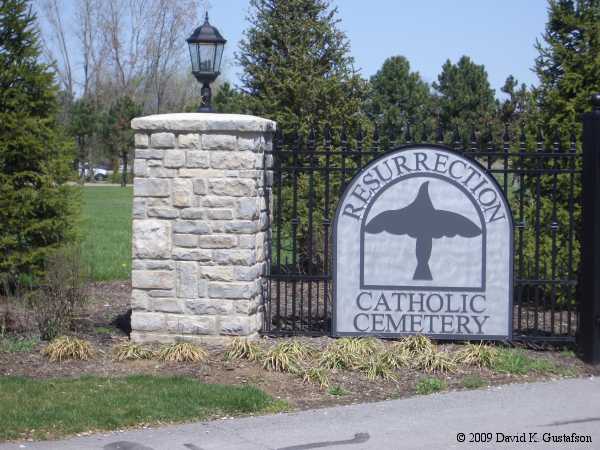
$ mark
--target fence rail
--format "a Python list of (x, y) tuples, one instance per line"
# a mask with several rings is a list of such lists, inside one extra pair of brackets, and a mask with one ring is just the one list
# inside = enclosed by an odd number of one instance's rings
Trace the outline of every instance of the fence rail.
[[(432, 143), (443, 144), (479, 162), (495, 177), (508, 199), (514, 215), (515, 280), (513, 322), (515, 340), (574, 342), (578, 321), (578, 270), (580, 259), (580, 234), (582, 156), (579, 144), (573, 136), (548, 141), (540, 135), (511, 137), (506, 131), (497, 141), (473, 135), (468, 143), (460, 142), (456, 134), (445, 141), (443, 132)], [(272, 212), (273, 222), (264, 330), (268, 334), (294, 334), (317, 335), (327, 334), (331, 326), (331, 227), (339, 198), (347, 184), (368, 162), (392, 149), (415, 143), (407, 132), (403, 138), (380, 138), (377, 132), (366, 138), (360, 131), (353, 139), (343, 132), (336, 138), (326, 129), (323, 133), (312, 132), (305, 138), (276, 135), (272, 152), (274, 160)]]

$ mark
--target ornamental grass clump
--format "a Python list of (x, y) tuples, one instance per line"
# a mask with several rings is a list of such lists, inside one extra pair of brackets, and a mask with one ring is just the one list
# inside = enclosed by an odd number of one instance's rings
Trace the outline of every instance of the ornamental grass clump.
[(329, 344), (323, 353), (320, 359), (320, 366), (331, 369), (357, 369), (363, 363), (365, 359), (375, 354), (381, 350), (382, 346), (376, 338), (341, 338)]
[(323, 368), (316, 367), (312, 367), (303, 371), (302, 376), (304, 383), (318, 384), (320, 388), (324, 389), (329, 387), (329, 374), (327, 370)]
[(89, 342), (78, 338), (67, 336), (61, 336), (52, 340), (43, 350), (43, 354), (48, 357), (51, 362), (61, 362), (67, 360), (88, 360), (94, 356), (94, 350)]
[(488, 368), (492, 368), (499, 355), (498, 351), (494, 346), (484, 345), (481, 341), (479, 344), (473, 344), (469, 343), (456, 354), (456, 361), (460, 363), (481, 368), (483, 367)]
[(367, 357), (357, 368), (370, 380), (373, 381), (379, 378), (385, 380), (395, 380), (394, 371), (394, 367), (391, 365), (386, 353), (376, 353)]
[(438, 351), (434, 346), (433, 348), (420, 354), (415, 360), (414, 367), (425, 371), (429, 373), (454, 373), (457, 369), (457, 365), (453, 357), (449, 353)]
[(401, 369), (399, 368), (409, 367), (411, 364), (412, 356), (408, 349), (400, 343), (393, 343), (384, 353), (384, 358), (386, 359), (389, 366), (395, 369)]
[(158, 359), (165, 362), (201, 362), (206, 360), (208, 356), (208, 352), (201, 347), (190, 343), (182, 342), (172, 344), (163, 346), (158, 352), (157, 355)]
[(316, 354), (316, 348), (298, 341), (291, 341), (289, 342), (282, 342), (271, 348), (263, 355), (263, 367), (266, 369), (279, 372), (300, 373), (303, 365), (310, 358)]
[(150, 349), (135, 343), (131, 342), (125, 342), (118, 345), (113, 348), (113, 356), (115, 360), (120, 362), (128, 360), (144, 360), (151, 359), (155, 356), (155, 352)]
[(403, 339), (397, 344), (399, 347), (404, 349), (410, 356), (415, 357), (419, 357), (419, 355), (426, 353), (431, 352), (435, 350), (435, 346), (431, 340), (427, 337), (422, 335), (413, 335), (415, 336), (410, 336)]
[(260, 359), (262, 352), (260, 347), (255, 343), (247, 339), (236, 337), (232, 341), (224, 355), (227, 360), (243, 360), (256, 361)]

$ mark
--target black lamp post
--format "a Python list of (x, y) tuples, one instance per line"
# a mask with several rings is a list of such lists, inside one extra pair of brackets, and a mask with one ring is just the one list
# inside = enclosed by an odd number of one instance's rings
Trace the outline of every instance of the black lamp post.
[(192, 63), (192, 73), (202, 85), (201, 93), (202, 99), (202, 103), (197, 112), (212, 112), (211, 101), (211, 90), (210, 85), (219, 75), (223, 52), (226, 41), (215, 27), (209, 24), (208, 13), (207, 11), (204, 24), (196, 29), (191, 36), (187, 39)]

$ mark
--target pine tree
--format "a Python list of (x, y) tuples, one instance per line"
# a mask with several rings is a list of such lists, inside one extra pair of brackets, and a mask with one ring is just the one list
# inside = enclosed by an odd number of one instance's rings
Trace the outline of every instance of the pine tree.
[(57, 90), (52, 73), (47, 66), (39, 62), (41, 52), (36, 29), (36, 19), (27, 0), (1, 0), (0, 5), (0, 256), (0, 274), (6, 277), (40, 273), (45, 256), (52, 250), (64, 243), (73, 235), (73, 216), (76, 204), (74, 190), (64, 184), (71, 173), (72, 148), (66, 144), (57, 124)]
[(349, 53), (349, 43), (344, 33), (338, 29), (337, 8), (332, 8), (329, 0), (250, 0), (251, 10), (248, 18), (250, 26), (240, 44), (238, 60), (244, 71), (242, 78), (242, 88), (249, 96), (248, 105), (252, 113), (275, 120), (283, 131), (288, 132), (298, 129), (305, 133), (313, 125), (321, 128), (327, 123), (338, 129), (345, 122), (356, 124), (365, 90), (364, 82), (358, 77), (353, 68), (353, 60)]
[[(548, 18), (542, 40), (536, 42), (537, 56), (534, 69), (539, 79), (539, 85), (533, 93), (537, 108), (536, 116), (531, 120), (530, 128), (543, 132), (544, 148), (552, 149), (557, 141), (564, 150), (568, 149), (570, 138), (581, 136), (581, 114), (590, 110), (590, 94), (600, 91), (600, 0), (548, 0)], [(581, 188), (576, 182), (573, 193), (570, 188), (571, 178), (567, 175), (559, 175), (555, 181), (553, 177), (544, 177), (538, 182), (533, 176), (524, 181), (528, 191), (527, 205), (525, 213), (527, 222), (533, 225), (537, 223), (544, 232), (536, 234), (533, 230), (526, 241), (525, 253), (531, 267), (535, 267), (535, 261), (539, 259), (539, 269), (532, 272), (530, 277), (551, 279), (553, 275), (557, 278), (567, 278), (575, 275), (567, 271), (571, 263), (576, 270), (579, 264), (580, 246), (579, 236), (581, 211), (580, 206)], [(541, 288), (543, 295), (550, 298), (554, 296), (573, 305), (575, 290), (553, 291), (550, 285)], [(570, 217), (572, 209), (575, 225), (573, 243), (571, 248)], [(554, 225), (556, 230), (554, 238), (552, 232), (546, 232)], [(552, 272), (552, 265), (556, 265), (556, 273)], [(564, 161), (561, 167), (568, 165)]]
[(496, 119), (496, 103), (494, 92), (489, 83), (487, 73), (484, 66), (475, 64), (468, 56), (462, 56), (456, 65), (449, 60), (442, 66), (442, 71), (438, 77), (438, 81), (433, 83), (433, 87), (438, 93), (439, 120), (443, 129), (449, 132), (458, 131), (463, 141), (468, 141), (472, 132), (478, 130), (483, 133), (487, 133), (491, 130), (497, 132), (498, 125)]
[(381, 136), (400, 138), (405, 130), (406, 125), (409, 124), (412, 132), (421, 135), (424, 128), (432, 128), (431, 120), (433, 113), (432, 98), (428, 84), (423, 80), (418, 72), (411, 72), (409, 62), (404, 56), (395, 56), (387, 59), (383, 64), (381, 68), (370, 80), (370, 93), (367, 105), (367, 112), (371, 119), (378, 125)]
[[(332, 7), (330, 0), (250, 0), (249, 27), (245, 32), (237, 58), (243, 69), (242, 88), (246, 95), (248, 110), (253, 114), (275, 120), (279, 129), (288, 139), (297, 131), (306, 143), (311, 128), (322, 130), (329, 125), (334, 143), (339, 144), (342, 129), (345, 129), (351, 146), (362, 127), (365, 135), (369, 135), (368, 122), (361, 109), (367, 90), (366, 82), (360, 78), (354, 70), (347, 37), (338, 27), (337, 9)], [(324, 178), (301, 170), (296, 177), (298, 203), (296, 210), (291, 209), (294, 185), (289, 177), (283, 182), (281, 192), (284, 208), (282, 220), (284, 240), (297, 235), (298, 270), (310, 270), (321, 263), (325, 223), (332, 217), (324, 218), (324, 210), (335, 211), (334, 202), (328, 207), (314, 203), (312, 222), (308, 218), (311, 199), (324, 200), (325, 185)], [(308, 152), (300, 152), (298, 165), (325, 164), (324, 157), (310, 159)], [(340, 172), (330, 176), (331, 192), (338, 192), (343, 181)], [(358, 165), (349, 160), (345, 176), (350, 176)], [(331, 165), (340, 164), (335, 158), (331, 158)], [(291, 224), (297, 220), (298, 225), (294, 232)]]
[(571, 133), (579, 133), (581, 129), (581, 114), (590, 110), (590, 95), (600, 91), (600, 0), (549, 0), (548, 11), (548, 19), (542, 42), (538, 41), (536, 47), (538, 54), (534, 68), (540, 83), (535, 92), (536, 99), (540, 109), (539, 123), (549, 137), (558, 131), (567, 138)]

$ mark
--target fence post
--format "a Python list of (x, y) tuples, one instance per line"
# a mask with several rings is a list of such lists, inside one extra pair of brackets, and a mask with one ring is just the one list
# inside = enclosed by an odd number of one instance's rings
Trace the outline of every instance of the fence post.
[(593, 111), (583, 114), (583, 203), (582, 220), (583, 226), (582, 245), (580, 320), (578, 336), (578, 343), (585, 361), (592, 364), (600, 364), (600, 94), (593, 94), (592, 99)]

